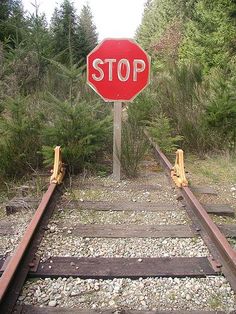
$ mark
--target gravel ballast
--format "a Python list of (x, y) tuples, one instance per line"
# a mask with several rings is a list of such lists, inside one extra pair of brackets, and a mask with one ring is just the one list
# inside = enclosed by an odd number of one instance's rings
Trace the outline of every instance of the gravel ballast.
[(9, 229), (11, 229), (11, 234), (7, 235), (1, 235), (0, 238), (0, 255), (11, 254), (15, 249), (21, 240), (22, 237), (34, 213), (32, 211), (28, 211), (24, 210), (13, 215), (8, 216), (1, 220), (1, 224), (5, 222), (9, 225)]
[(52, 256), (66, 256), (89, 257), (156, 257), (179, 256), (192, 257), (208, 256), (209, 254), (208, 249), (200, 238), (186, 238), (182, 239), (176, 238), (161, 238), (157, 239), (149, 238), (119, 238), (115, 239), (99, 238), (84, 238), (80, 237), (76, 238), (71, 236), (65, 237), (62, 235), (52, 234), (43, 239), (38, 254), (42, 255), (43, 260)]
[(236, 301), (233, 292), (223, 276), (197, 279), (189, 278), (151, 278), (135, 280), (125, 279), (104, 280), (63, 278), (53, 279), (46, 278), (45, 280), (40, 279), (34, 282), (28, 281), (19, 299), (25, 303), (42, 306), (77, 307), (84, 309), (100, 309), (117, 308), (143, 310), (175, 310), (179, 309), (184, 310), (223, 310), (229, 313), (236, 308)]
[(108, 211), (82, 210), (76, 210), (60, 213), (57, 219), (52, 219), (50, 223), (54, 222), (57, 224), (63, 223), (63, 225), (74, 227), (73, 226), (79, 223), (86, 224), (124, 224), (143, 224), (147, 225), (154, 224), (162, 225), (171, 224), (191, 224), (191, 222), (187, 215), (185, 211), (179, 209), (175, 211), (149, 212), (141, 211), (143, 212), (123, 211)]

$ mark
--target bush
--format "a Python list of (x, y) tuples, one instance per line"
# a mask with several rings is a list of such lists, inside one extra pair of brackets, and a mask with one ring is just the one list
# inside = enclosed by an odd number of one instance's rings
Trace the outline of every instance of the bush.
[(138, 167), (146, 152), (148, 147), (148, 143), (143, 131), (143, 128), (139, 126), (136, 119), (129, 117), (129, 120), (124, 123), (122, 131), (122, 142), (121, 161), (122, 167), (127, 177), (136, 177), (138, 173)]
[(133, 118), (131, 122), (135, 120), (140, 126), (145, 126), (146, 122), (151, 120), (156, 113), (160, 111), (160, 105), (158, 95), (156, 92), (156, 88), (158, 85), (157, 79), (153, 77), (151, 84), (135, 99), (133, 103), (129, 105), (128, 110), (128, 116)]
[(189, 150), (201, 154), (211, 149), (214, 144), (211, 140), (215, 138), (211, 136), (210, 131), (204, 123), (205, 107), (204, 100), (205, 102), (206, 86), (203, 80), (203, 75), (200, 68), (196, 65), (172, 65), (172, 67), (167, 68), (166, 72), (162, 73), (159, 77), (159, 84), (156, 88), (156, 92), (158, 96), (161, 110), (165, 115), (168, 118), (172, 121), (173, 127), (177, 133), (183, 136), (183, 146)]
[(38, 152), (41, 148), (41, 132), (43, 119), (43, 115), (39, 113), (35, 113), (30, 106), (28, 97), (19, 97), (13, 98), (9, 98), (3, 103), (4, 109), (0, 118), (0, 133), (1, 137), (0, 142), (0, 174), (4, 177), (18, 177), (33, 169), (37, 168), (40, 164), (41, 160), (40, 156)]
[(234, 75), (230, 78), (228, 74), (227, 76), (220, 70), (215, 70), (211, 77), (211, 92), (207, 102), (205, 120), (207, 124), (207, 127), (216, 133), (218, 137), (218, 142), (219, 148), (227, 149), (231, 151), (236, 151), (236, 95), (235, 91), (236, 87), (236, 81)]
[(86, 164), (94, 162), (99, 153), (103, 152), (111, 137), (111, 117), (108, 112), (100, 102), (96, 103), (92, 102), (79, 101), (73, 105), (69, 102), (65, 101), (61, 101), (51, 95), (51, 100), (49, 104), (51, 106), (55, 119), (49, 122), (43, 132), (43, 136), (45, 145), (43, 148), (43, 154), (46, 164), (52, 164), (53, 160), (53, 148), (57, 145), (62, 146), (63, 161), (67, 164), (68, 170), (72, 173), (76, 173), (82, 170)]
[(183, 140), (183, 137), (179, 135), (173, 135), (174, 131), (173, 128), (171, 128), (169, 119), (163, 114), (161, 114), (155, 118), (152, 122), (150, 122), (148, 127), (147, 128), (151, 136), (156, 142), (164, 153), (171, 153), (178, 147), (178, 143)]
[(56, 76), (67, 82), (64, 85), (63, 93), (58, 93), (60, 99), (49, 93), (46, 101), (50, 110), (50, 114), (47, 125), (43, 132), (44, 146), (42, 151), (45, 160), (45, 164), (51, 164), (53, 160), (53, 150), (56, 145), (62, 146), (63, 161), (67, 164), (70, 173), (76, 173), (81, 171), (86, 166), (90, 165), (95, 162), (98, 156), (102, 154), (109, 144), (112, 137), (111, 132), (112, 128), (110, 110), (109, 106), (104, 104), (96, 97), (92, 97), (86, 93), (85, 89), (84, 66), (75, 65), (66, 66), (56, 61), (50, 60), (51, 63), (57, 71)]

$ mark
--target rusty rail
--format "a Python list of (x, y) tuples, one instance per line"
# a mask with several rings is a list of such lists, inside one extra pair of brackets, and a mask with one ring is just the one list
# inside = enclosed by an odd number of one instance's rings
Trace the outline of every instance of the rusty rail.
[[(200, 225), (200, 229), (205, 232), (208, 237), (202, 237), (209, 250), (215, 259), (220, 261), (222, 273), (223, 273), (229, 282), (233, 290), (236, 292), (236, 253), (227, 240), (225, 236), (221, 233), (219, 229), (212, 220), (204, 208), (197, 199), (188, 186), (182, 186), (180, 189), (180, 193), (181, 193), (189, 208), (193, 213), (197, 219), (197, 223)], [(154, 149), (154, 153), (157, 158), (167, 172), (170, 177), (173, 167), (167, 158), (161, 151), (159, 147), (152, 139), (147, 131), (145, 131), (145, 134), (152, 145)]]
[[(52, 199), (58, 192), (56, 188), (59, 180), (51, 182), (38, 207), (32, 219), (25, 232), (21, 241), (17, 247), (13, 255), (6, 264), (7, 264), (3, 273), (0, 279), (0, 313), (12, 313), (14, 307), (24, 282), (31, 267), (34, 266), (34, 262), (35, 254), (43, 236), (47, 224), (55, 206), (55, 202), (53, 203)], [(64, 173), (64, 168), (61, 172), (62, 163), (61, 162), (60, 149), (57, 148), (54, 167), (54, 173), (56, 169), (61, 184), (62, 175), (59, 173)]]
[(40, 204), (36, 212), (27, 228), (25, 233), (21, 241), (15, 251), (14, 254), (8, 263), (4, 272), (0, 279), (0, 304), (9, 286), (12, 279), (13, 279), (14, 275), (31, 240), (44, 212), (49, 201), (56, 187), (56, 184), (52, 183), (49, 187), (47, 191), (44, 195)]

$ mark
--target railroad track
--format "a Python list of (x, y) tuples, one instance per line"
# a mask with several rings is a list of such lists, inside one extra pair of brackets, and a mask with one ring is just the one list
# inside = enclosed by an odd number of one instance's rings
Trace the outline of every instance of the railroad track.
[[(222, 206), (203, 206), (197, 199), (183, 178), (182, 185), (178, 190), (169, 184), (163, 174), (147, 173), (138, 184), (132, 181), (118, 183), (104, 179), (93, 183), (79, 180), (76, 192), (68, 190), (58, 202), (61, 192), (60, 183), (64, 173), (58, 149), (55, 159), (54, 170), (50, 185), (14, 254), (10, 259), (1, 255), (0, 262), (1, 271), (0, 292), (0, 313), (77, 313), (81, 314), (94, 313), (149, 313), (196, 313), (235, 313), (236, 300), (233, 294), (236, 290), (236, 252), (227, 241), (226, 236), (235, 236), (235, 228), (226, 226), (216, 226), (206, 212), (222, 211)], [(169, 175), (176, 176), (173, 172), (173, 167), (157, 146), (151, 140), (155, 156)], [(219, 300), (226, 291), (228, 296), (224, 301), (230, 303), (225, 312), (213, 309), (220, 307)], [(212, 309), (203, 303), (208, 301), (208, 283), (215, 297), (211, 300)], [(191, 310), (191, 299), (194, 299), (195, 310)], [(207, 189), (196, 192), (215, 193)], [(226, 206), (225, 213), (229, 214), (230, 210)], [(42, 278), (38, 280), (29, 281), (31, 278)]]

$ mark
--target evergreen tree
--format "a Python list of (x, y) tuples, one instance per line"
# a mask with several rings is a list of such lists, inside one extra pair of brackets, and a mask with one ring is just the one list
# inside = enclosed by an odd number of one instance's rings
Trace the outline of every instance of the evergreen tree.
[(147, 50), (152, 51), (152, 47), (156, 44), (164, 33), (168, 28), (175, 20), (179, 21), (183, 21), (191, 16), (194, 4), (197, 0), (178, 0), (174, 1), (170, 0), (148, 0), (145, 5), (143, 16), (141, 24), (137, 30), (136, 35), (137, 40), (141, 44), (143, 48)]
[(21, 0), (2, 0), (0, 3), (0, 41), (5, 42), (7, 42), (11, 47), (15, 47), (17, 45), (22, 41), (23, 37), (23, 28), (25, 27), (25, 23), (22, 4)]
[(194, 14), (191, 20), (186, 25), (185, 37), (181, 49), (181, 53), (180, 55), (182, 63), (191, 62), (197, 62), (203, 66), (206, 72), (208, 72), (210, 68), (217, 66), (224, 67), (230, 59), (231, 49), (234, 47), (236, 27), (234, 19), (234, 14), (236, 10), (236, 3), (230, 0), (216, 0), (213, 2), (210, 0), (199, 0), (195, 7)]
[(39, 56), (48, 57), (49, 57), (50, 52), (49, 48), (50, 38), (48, 27), (45, 14), (40, 14), (39, 11), (39, 6), (36, 1), (34, 5), (35, 11), (34, 13), (30, 15), (30, 17), (28, 21), (28, 32), (26, 40), (28, 41), (30, 48), (31, 49), (35, 51)]
[(76, 12), (74, 7), (69, 0), (64, 0), (59, 9), (56, 8), (53, 15), (51, 23), (52, 41), (52, 51), (58, 61), (67, 64), (73, 64), (76, 60), (77, 49), (76, 45), (78, 42), (78, 38), (76, 28), (77, 30), (77, 19)]
[(82, 59), (86, 64), (86, 57), (97, 44), (98, 42), (98, 36), (96, 31), (96, 27), (93, 23), (93, 19), (91, 11), (89, 6), (88, 5), (84, 5), (81, 11), (81, 13), (79, 17), (78, 30), (77, 28), (79, 41), (78, 44), (78, 59)]

